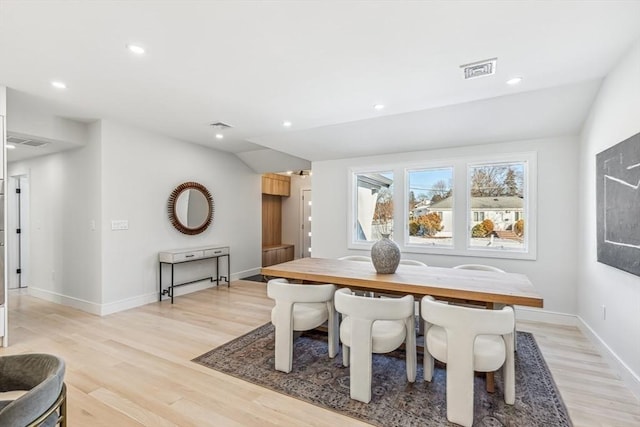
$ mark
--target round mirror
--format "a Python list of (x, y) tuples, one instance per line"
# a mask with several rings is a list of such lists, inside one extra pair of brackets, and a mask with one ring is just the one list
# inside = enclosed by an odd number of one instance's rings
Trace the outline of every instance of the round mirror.
[(200, 233), (207, 229), (213, 219), (214, 207), (212, 197), (208, 190), (201, 184), (194, 182), (187, 182), (178, 186), (171, 194), (168, 204), (168, 210), (169, 218), (175, 228), (183, 233), (192, 235)]

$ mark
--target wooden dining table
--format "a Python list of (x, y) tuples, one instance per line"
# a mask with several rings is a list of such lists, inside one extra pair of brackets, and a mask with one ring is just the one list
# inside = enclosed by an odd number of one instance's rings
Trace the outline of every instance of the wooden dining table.
[(378, 293), (405, 295), (409, 294), (419, 298), (429, 294), (437, 299), (457, 300), (485, 305), (490, 308), (495, 304), (517, 305), (543, 308), (543, 299), (528, 278), (523, 274), (409, 265), (400, 264), (394, 274), (378, 274), (371, 262), (308, 257), (262, 268), (261, 274), (268, 277), (279, 277), (314, 283), (331, 283), (341, 287)]

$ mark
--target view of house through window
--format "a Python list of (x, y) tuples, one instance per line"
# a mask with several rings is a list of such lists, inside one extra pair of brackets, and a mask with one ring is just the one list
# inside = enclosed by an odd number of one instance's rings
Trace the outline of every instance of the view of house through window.
[(356, 175), (356, 187), (357, 191), (356, 202), (356, 218), (355, 231), (356, 241), (364, 242), (377, 240), (385, 234), (393, 236), (393, 172), (387, 171), (385, 172), (377, 172), (361, 173)]
[(536, 153), (518, 153), (485, 157), (445, 159), (408, 165), (392, 164), (369, 169), (352, 170), (350, 191), (353, 209), (349, 212), (350, 226), (349, 246), (354, 249), (367, 249), (386, 233), (398, 244), (403, 252), (523, 259), (536, 259)]
[(453, 167), (446, 168), (433, 168), (408, 171), (408, 235), (408, 245), (449, 246), (453, 245), (453, 192), (452, 188), (453, 176)]
[(526, 227), (524, 190), (525, 186), (525, 162), (515, 162), (511, 163), (501, 163), (469, 166), (470, 215), (469, 232), (469, 244), (470, 248), (499, 249), (513, 249), (520, 250), (525, 249), (525, 239)]

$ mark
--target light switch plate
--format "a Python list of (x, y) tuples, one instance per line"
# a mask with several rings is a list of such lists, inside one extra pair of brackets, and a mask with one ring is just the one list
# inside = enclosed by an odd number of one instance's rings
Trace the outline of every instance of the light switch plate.
[(111, 229), (114, 230), (127, 230), (128, 228), (128, 220), (112, 220), (111, 223)]

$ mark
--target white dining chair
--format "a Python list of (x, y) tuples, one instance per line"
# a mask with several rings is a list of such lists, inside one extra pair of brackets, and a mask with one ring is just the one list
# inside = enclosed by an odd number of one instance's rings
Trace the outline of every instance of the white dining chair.
[(404, 265), (410, 265), (427, 267), (428, 265), (420, 261), (408, 259), (401, 259), (399, 262), (399, 264)]
[(367, 403), (371, 401), (372, 361), (372, 353), (384, 353), (391, 352), (405, 343), (407, 380), (415, 383), (417, 366), (414, 306), (414, 298), (410, 294), (401, 298), (388, 299), (370, 298), (353, 295), (350, 289), (344, 288), (335, 292), (335, 302), (336, 310), (344, 316), (340, 326), (340, 341), (342, 342), (343, 364), (350, 368), (350, 398)]
[(455, 269), (475, 270), (480, 271), (490, 271), (494, 272), (505, 273), (505, 271), (499, 268), (493, 266), (481, 264), (461, 264), (463, 265), (459, 265), (452, 267)]
[(330, 358), (335, 357), (338, 351), (339, 342), (338, 325), (338, 317), (334, 307), (333, 298), (336, 288), (334, 284), (311, 284), (305, 285), (291, 284), (285, 279), (272, 279), (267, 284), (267, 295), (276, 301), (271, 313), (271, 321), (275, 328), (275, 369), (287, 373), (292, 371), (294, 331), (305, 331), (313, 329), (327, 322), (328, 326), (328, 353)]
[[(353, 255), (347, 255), (349, 256), (344, 256), (337, 259), (342, 260), (353, 261), (362, 262), (368, 262), (372, 264), (372, 260), (371, 258), (367, 256)], [(358, 294), (363, 295), (369, 297), (375, 297), (375, 293), (374, 292), (366, 291), (357, 291)]]
[[(506, 271), (496, 267), (488, 265), (482, 264), (464, 264), (453, 267), (455, 269), (460, 269), (481, 271), (485, 271), (502, 273), (506, 273)], [(514, 351), (517, 351), (517, 340), (516, 327), (514, 322), (513, 341), (513, 345)], [(497, 303), (493, 304), (493, 309), (500, 309), (504, 307), (504, 304), (498, 304)]]
[(504, 390), (504, 399), (507, 404), (513, 405), (515, 401), (515, 382), (513, 340), (512, 334), (515, 321), (513, 308), (508, 306), (500, 310), (489, 310), (448, 304), (443, 302), (435, 301), (433, 297), (425, 296), (422, 300), (421, 309), (425, 331), (424, 372), (425, 381), (431, 381), (434, 368), (434, 358), (446, 364), (446, 386), (447, 420), (465, 426), (472, 426), (474, 414), (474, 371), (483, 372), (493, 372), (503, 366)]
[(342, 260), (357, 261), (364, 262), (372, 262), (371, 258), (367, 256), (351, 255), (347, 256), (344, 256), (337, 259)]

